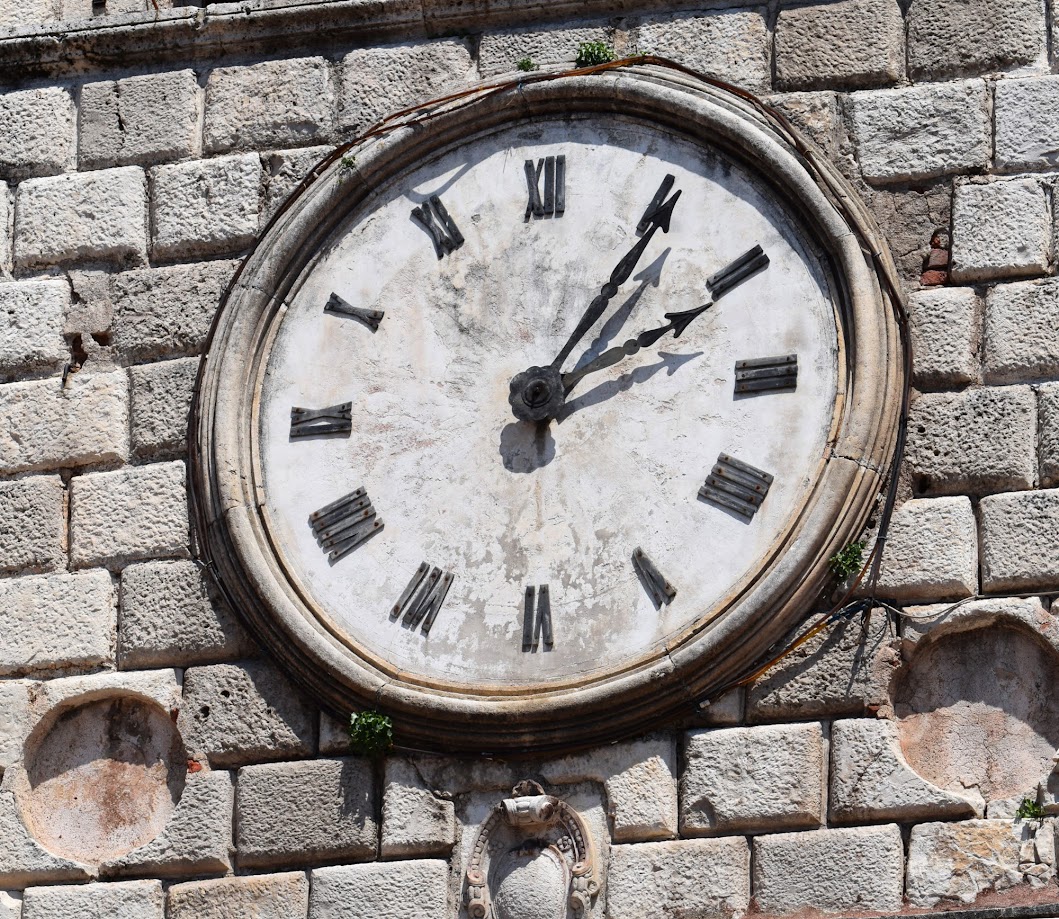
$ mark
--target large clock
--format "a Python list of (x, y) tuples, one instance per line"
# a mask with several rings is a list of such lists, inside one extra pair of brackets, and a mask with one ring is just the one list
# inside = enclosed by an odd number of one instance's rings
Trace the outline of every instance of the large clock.
[(337, 711), (377, 708), (394, 716), (399, 738), (416, 747), (487, 750), (542, 749), (597, 741), (655, 726), (740, 672), (788, 629), (822, 587), (828, 558), (862, 529), (893, 446), (900, 380), (896, 329), (859, 235), (784, 135), (737, 98), (650, 72), (565, 77), (483, 95), (344, 152), (292, 201), (253, 251), (219, 314), (197, 407), (195, 485), (210, 559), (232, 601), (297, 678)]

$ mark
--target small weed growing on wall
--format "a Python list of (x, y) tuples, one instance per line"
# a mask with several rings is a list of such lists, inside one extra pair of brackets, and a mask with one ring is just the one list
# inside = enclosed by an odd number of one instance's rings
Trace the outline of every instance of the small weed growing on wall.
[(353, 752), (366, 757), (377, 757), (383, 755), (393, 746), (393, 726), (389, 717), (375, 711), (365, 711), (352, 716), (350, 723), (350, 745)]
[(356, 159), (355, 155), (347, 155), (342, 157), (341, 162), (341, 166), (344, 170), (348, 170), (350, 171), (354, 169), (356, 165)]
[(598, 65), (611, 62), (615, 59), (614, 53), (610, 47), (603, 42), (583, 42), (579, 46), (575, 64), (578, 68)]
[(1043, 806), (1028, 798), (1023, 799), (1016, 812), (1015, 821), (1032, 820), (1042, 823), (1046, 816)]
[(517, 62), (516, 66), (519, 71), (528, 72), (539, 70), (539, 66), (529, 57), (523, 57)]
[(829, 559), (829, 565), (832, 571), (839, 581), (844, 581), (852, 575), (859, 571), (863, 564), (863, 558), (865, 546), (864, 541), (857, 541), (848, 545)]

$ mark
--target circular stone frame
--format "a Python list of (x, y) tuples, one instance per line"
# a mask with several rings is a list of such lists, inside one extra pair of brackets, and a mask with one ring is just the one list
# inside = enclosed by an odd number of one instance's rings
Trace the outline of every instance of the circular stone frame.
[[(484, 93), (433, 112), (430, 119), (363, 142), (346, 156), (333, 159), (275, 218), (246, 261), (218, 313), (192, 416), (192, 493), (206, 556), (229, 600), (294, 678), (334, 712), (379, 709), (392, 717), (398, 742), (409, 747), (445, 751), (543, 752), (600, 743), (657, 727), (661, 720), (694, 712), (697, 701), (740, 675), (795, 625), (829, 577), (828, 558), (860, 535), (895, 450), (904, 378), (902, 352), (895, 312), (865, 251), (864, 229), (858, 233), (790, 140), (743, 98), (652, 66), (583, 76), (567, 76)], [(651, 660), (598, 677), (513, 691), (481, 686), (444, 684), (402, 672), (360, 650), (313, 607), (268, 535), (257, 450), (257, 413), (261, 379), (272, 342), (287, 303), (330, 238), (355, 218), (374, 188), (471, 135), (494, 131), (514, 121), (573, 113), (614, 114), (641, 120), (705, 146), (718, 148), (763, 180), (801, 223), (827, 263), (837, 288), (836, 317), (840, 342), (838, 392), (833, 440), (795, 523), (781, 535), (758, 570), (725, 599), (722, 612), (677, 635)], [(852, 208), (859, 209), (853, 189), (829, 173), (828, 183)], [(861, 209), (856, 212), (861, 227), (869, 226), (871, 252), (884, 246)]]

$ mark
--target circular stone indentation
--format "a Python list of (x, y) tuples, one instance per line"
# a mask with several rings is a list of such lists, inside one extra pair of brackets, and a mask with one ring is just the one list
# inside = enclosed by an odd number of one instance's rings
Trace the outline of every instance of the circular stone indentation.
[(97, 863), (121, 856), (159, 836), (180, 798), (186, 777), (186, 752), (179, 734), (167, 713), (159, 706), (144, 699), (121, 697), (94, 701), (61, 711), (35, 744), (31, 738), (25, 764), (28, 786), (18, 798), (23, 818), (31, 834), (52, 853), (84, 862)]
[(902, 747), (909, 766), (931, 783), (958, 793), (975, 787), (988, 802), (1028, 792), (1053, 768), (1052, 758), (1059, 746), (1059, 708), (1052, 703), (1053, 688), (1059, 684), (1059, 656), (1030, 632), (1016, 627), (990, 626), (942, 636), (919, 647), (897, 689), (895, 701)]
[(495, 869), (492, 898), (493, 912), (497, 919), (563, 919), (567, 916), (566, 903), (569, 882), (566, 863), (556, 851), (546, 848), (538, 851), (514, 851), (502, 856)]

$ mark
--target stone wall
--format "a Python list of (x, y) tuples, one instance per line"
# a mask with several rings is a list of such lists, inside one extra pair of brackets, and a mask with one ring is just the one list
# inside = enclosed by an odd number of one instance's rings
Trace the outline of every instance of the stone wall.
[[(294, 57), (259, 37), (196, 57), (163, 31), (186, 20), (107, 1), (107, 20), (164, 50), (131, 69), (110, 56), (57, 58), (43, 70), (20, 59), (61, 18), (84, 19), (92, 10), (1, 0), (0, 48), (0, 352), (0, 919), (71, 917), (447, 917), (459, 914), (462, 872), (479, 823), (519, 779), (532, 778), (577, 807), (595, 839), (607, 880), (592, 915), (623, 919), (793, 913), (806, 907), (840, 913), (974, 902), (982, 893), (1058, 900), (1053, 822), (1012, 819), (1026, 795), (1059, 812), (1059, 780), (1051, 774), (1059, 721), (1047, 705), (1059, 655), (1059, 435), (1059, 283), (1055, 276), (1054, 190), (1059, 152), (1059, 83), (1044, 0), (850, 0), (804, 5), (613, 3), (621, 17), (571, 22), (567, 6), (511, 2), (495, 15), (484, 2), (465, 14), (479, 23), (448, 37), (428, 37), (441, 0), (379, 0), (372, 15), (413, 23), (384, 45), (321, 34)], [(708, 705), (689, 727), (548, 761), (455, 760), (409, 753), (376, 764), (348, 755), (343, 725), (295, 691), (218, 598), (191, 550), (185, 483), (185, 425), (198, 361), (221, 293), (251, 241), (309, 168), (332, 148), (396, 107), (512, 70), (518, 58), (564, 68), (586, 39), (670, 57), (766, 96), (840, 165), (874, 211), (904, 275), (915, 351), (914, 395), (901, 491), (882, 570), (881, 593), (895, 608), (836, 622), (757, 681)], [(127, 749), (148, 744), (158, 755), (138, 763)], [(251, 24), (269, 9), (261, 3), (241, 15)]]

